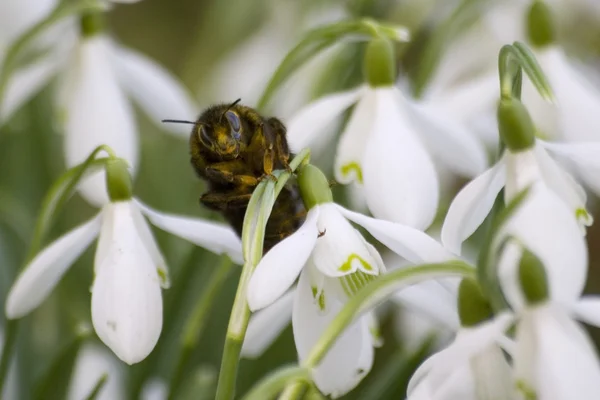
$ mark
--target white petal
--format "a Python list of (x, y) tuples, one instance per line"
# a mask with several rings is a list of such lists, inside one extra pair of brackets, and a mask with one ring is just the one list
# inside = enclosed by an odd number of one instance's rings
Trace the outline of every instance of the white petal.
[[(542, 145), (538, 142), (535, 147), (534, 151), (545, 183), (570, 207), (575, 215), (583, 226), (588, 226), (592, 224), (593, 220), (592, 216), (586, 211), (586, 195), (585, 191), (573, 178), (569, 173), (558, 165), (548, 154)], [(596, 155), (600, 157), (600, 151)], [(600, 150), (600, 143), (597, 147)]]
[[(321, 392), (334, 398), (339, 397), (356, 387), (359, 383), (370, 370), (373, 362), (373, 349), (368, 327), (368, 319), (362, 317), (345, 330), (328, 352), (320, 364), (313, 372), (314, 381)], [(307, 272), (303, 272), (300, 277), (294, 301), (292, 318), (294, 337), (299, 358), (301, 364), (322, 334), (335, 317), (343, 305), (332, 296), (326, 300), (330, 303), (328, 312), (323, 314), (315, 304)]]
[(462, 242), (472, 235), (488, 215), (498, 194), (504, 185), (506, 173), (504, 162), (501, 159), (498, 163), (479, 176), (474, 179), (461, 189), (452, 202), (447, 213), (441, 232), (441, 240), (445, 247), (456, 254), (461, 254), (461, 248)]
[[(110, 146), (115, 152), (117, 156), (126, 159), (135, 172), (138, 158), (138, 141), (136, 127), (131, 108), (120, 87), (111, 64), (113, 47), (108, 38), (100, 35), (81, 41), (76, 53), (73, 81), (68, 83), (70, 91), (67, 95), (66, 119), (64, 145), (67, 165), (74, 166), (87, 158), (93, 149), (102, 144)], [(97, 206), (105, 204), (108, 200), (105, 187), (104, 172), (99, 172), (83, 181), (80, 187), (82, 195), (91, 203)]]
[(9, 1), (2, 1), (0, 4), (0, 36), (3, 42), (6, 40), (8, 42), (14, 40), (25, 31), (50, 13), (57, 3), (57, 0), (13, 0)]
[(405, 224), (423, 230), (430, 225), (437, 211), (439, 192), (437, 177), (433, 163), (419, 139), (417, 133), (410, 124), (397, 99), (398, 92), (396, 88), (377, 89), (377, 102), (375, 118), (363, 162), (363, 175), (368, 207), (375, 217)]
[(309, 104), (296, 113), (287, 123), (287, 136), (290, 148), (294, 152), (298, 152), (304, 148), (309, 147), (324, 130), (327, 126), (340, 116), (343, 111), (348, 108), (360, 98), (364, 91), (364, 87), (360, 87), (346, 92), (338, 93), (323, 97)]
[(375, 113), (376, 101), (376, 91), (367, 88), (355, 107), (349, 120), (344, 130), (340, 136), (335, 157), (335, 164), (334, 168), (335, 178), (338, 182), (345, 184), (352, 182), (362, 184), (362, 163), (366, 145), (368, 141)]
[(578, 301), (578, 302), (574, 304), (573, 311), (576, 317), (581, 320), (588, 324), (599, 327), (600, 325), (600, 296), (596, 295), (591, 295), (589, 296), (585, 296)]
[[(592, 343), (583, 329), (563, 312), (555, 307), (538, 307), (523, 317), (523, 322), (517, 326), (517, 342), (520, 346), (515, 358), (515, 365), (517, 377), (525, 380), (536, 392), (539, 399), (597, 399), (600, 395), (600, 366)], [(525, 317), (530, 320), (526, 325)]]
[(62, 64), (62, 60), (52, 55), (42, 59), (14, 72), (8, 82), (2, 103), (2, 107), (0, 110), (0, 125), (11, 117), (14, 112), (18, 109), (46, 85)]
[[(508, 236), (514, 237), (523, 247), (528, 249), (540, 259), (546, 270), (550, 296), (555, 301), (565, 304), (571, 304), (579, 298), (586, 280), (588, 259), (586, 245), (575, 219), (570, 211), (555, 193), (542, 184), (538, 184), (531, 188), (530, 192), (499, 233), (498, 240)], [(520, 288), (517, 278), (516, 258), (511, 267), (501, 264), (498, 271), (505, 290), (510, 291), (506, 286), (515, 285)]]
[(320, 213), (317, 224), (318, 230), (321, 235), (318, 239), (311, 258), (317, 268), (324, 274), (330, 277), (337, 277), (349, 274), (360, 270), (365, 273), (373, 275), (379, 274), (384, 268), (380, 257), (374, 257), (361, 234), (354, 228), (338, 210), (336, 205), (332, 203), (319, 205)]
[(543, 181), (541, 169), (534, 149), (527, 149), (527, 150), (516, 152), (506, 151), (504, 155), (504, 161), (506, 169), (506, 179), (504, 196), (507, 203), (511, 201), (518, 193), (532, 185)]
[(297, 231), (270, 249), (261, 260), (253, 273), (248, 285), (248, 300), (249, 308), (253, 311), (266, 307), (280, 297), (291, 286), (306, 263), (315, 246), (318, 234), (317, 222), (319, 214), (319, 207), (313, 207), (308, 213), (305, 221)]
[(574, 167), (575, 171), (588, 186), (598, 195), (600, 195), (600, 143), (596, 142), (576, 143), (560, 143), (540, 142), (544, 147), (551, 152), (557, 155), (570, 166)]
[(110, 237), (105, 249), (105, 255), (95, 269), (96, 274), (92, 290), (92, 319), (95, 330), (100, 338), (120, 359), (129, 364), (137, 363), (142, 360), (151, 352), (159, 338), (162, 326), (162, 302), (159, 275), (152, 259), (138, 233), (135, 223), (126, 203), (115, 204), (111, 233), (103, 230), (102, 235)]
[(484, 171), (488, 163), (486, 151), (480, 139), (463, 124), (458, 121), (455, 116), (448, 114), (443, 108), (427, 102), (417, 102), (404, 98), (404, 103), (410, 109), (413, 122), (435, 157), (445, 164), (456, 173), (469, 177), (476, 176)]
[(409, 383), (407, 391), (409, 393), (425, 378), (431, 388), (437, 388), (445, 381), (454, 368), (458, 367), (463, 363), (467, 363), (470, 359), (491, 346), (501, 337), (512, 322), (513, 318), (510, 314), (505, 313), (497, 316), (494, 320), (483, 323), (471, 328), (463, 328), (459, 330), (454, 342), (447, 348), (431, 357), (422, 364), (413, 375)]
[(69, 383), (67, 400), (79, 400), (87, 398), (94, 386), (103, 374), (108, 374), (109, 377), (98, 396), (97, 399), (102, 400), (114, 400), (121, 399), (125, 391), (125, 372), (124, 365), (109, 351), (105, 347), (95, 343), (86, 342), (79, 352), (77, 358), (73, 375)]
[(292, 307), (294, 296), (294, 290), (290, 290), (269, 306), (257, 312), (252, 315), (245, 336), (243, 346), (241, 351), (242, 357), (251, 358), (256, 358), (261, 356), (264, 352), (280, 335), (283, 330), (287, 327), (291, 320), (292, 314)]
[(435, 240), (425, 233), (417, 229), (397, 223), (373, 218), (346, 209), (340, 206), (336, 206), (340, 213), (345, 217), (363, 227), (379, 241), (392, 250), (414, 264), (440, 262), (458, 258), (448, 251)]
[(169, 118), (194, 119), (198, 111), (198, 107), (193, 100), (188, 92), (182, 85), (175, 76), (154, 61), (138, 52), (121, 47), (117, 49), (114, 59), (119, 82), (127, 92), (141, 107), (150, 117), (153, 122), (161, 128), (177, 134), (187, 140), (191, 130), (189, 126), (182, 124), (162, 124), (160, 120)]
[(97, 235), (100, 228), (100, 216), (97, 216), (56, 240), (40, 252), (36, 256), (19, 276), (11, 288), (6, 301), (6, 313), (8, 318), (12, 319), (22, 317), (40, 305), (58, 283), (67, 270), (89, 245)]
[(134, 200), (153, 225), (211, 251), (217, 254), (226, 254), (237, 264), (243, 264), (243, 260), (241, 252), (241, 241), (235, 232), (227, 225), (220, 223), (203, 219), (177, 215), (160, 212), (149, 207), (138, 200)]

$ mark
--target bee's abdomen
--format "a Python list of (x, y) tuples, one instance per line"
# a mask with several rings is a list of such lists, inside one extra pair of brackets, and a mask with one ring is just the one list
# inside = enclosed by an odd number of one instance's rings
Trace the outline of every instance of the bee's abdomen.
[(266, 227), (264, 246), (263, 251), (266, 252), (275, 245), (292, 234), (301, 226), (304, 221), (306, 216), (306, 212), (297, 186), (293, 185), (286, 185), (279, 195), (275, 203), (270, 217)]

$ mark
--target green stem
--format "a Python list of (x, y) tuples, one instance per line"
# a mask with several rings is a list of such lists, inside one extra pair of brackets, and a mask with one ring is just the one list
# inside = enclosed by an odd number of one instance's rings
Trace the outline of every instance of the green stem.
[(225, 255), (221, 263), (213, 272), (210, 279), (205, 288), (184, 328), (182, 338), (182, 345), (175, 371), (170, 384), (170, 390), (168, 399), (174, 399), (181, 384), (190, 358), (197, 346), (199, 340), (206, 326), (207, 319), (213, 306), (218, 294), (233, 268), (235, 264)]
[(61, 1), (48, 16), (34, 25), (28, 30), (23, 33), (19, 38), (14, 41), (7, 51), (0, 69), (0, 110), (2, 107), (5, 92), (9, 79), (16, 68), (18, 59), (22, 51), (40, 34), (54, 24), (64, 18), (86, 12), (98, 11), (102, 11), (102, 4), (94, 0), (81, 0), (75, 3), (67, 1)]
[(297, 400), (302, 399), (306, 391), (307, 387), (306, 381), (294, 381), (287, 384), (281, 395), (277, 400)]
[[(291, 172), (286, 171), (276, 171), (277, 181), (267, 180), (261, 182), (255, 190), (249, 203), (244, 219), (242, 237), (243, 252), (245, 260), (230, 316), (217, 388), (216, 400), (230, 400), (234, 396), (239, 358), (251, 313), (247, 303), (247, 286), (251, 276), (262, 256), (265, 228), (276, 198), (288, 180), (291, 176)], [(293, 158), (289, 165), (291, 171), (295, 171), (298, 167), (308, 161), (310, 154), (309, 149), (304, 149)]]
[(86, 400), (95, 400), (105, 385), (108, 379), (108, 374), (104, 373), (98, 380), (86, 398)]
[[(257, 383), (242, 399), (245, 400), (266, 400), (273, 399), (283, 389), (285, 385), (291, 381), (309, 382), (311, 378), (309, 369), (295, 366), (281, 368), (270, 374)], [(298, 397), (282, 397), (279, 398), (280, 400), (296, 398)], [(302, 383), (300, 387), (305, 386)]]
[(2, 349), (2, 354), (0, 360), (0, 397), (3, 392), (3, 388), (10, 365), (10, 363), (15, 346), (18, 335), (18, 320), (7, 320), (5, 326), (5, 334)]
[(409, 267), (391, 272), (381, 276), (358, 291), (345, 305), (321, 336), (318, 342), (313, 347), (305, 361), (304, 366), (311, 369), (317, 367), (337, 339), (359, 314), (374, 306), (403, 286), (441, 275), (448, 276), (475, 277), (475, 268), (461, 261), (451, 261), (446, 263), (436, 264), (427, 264)]

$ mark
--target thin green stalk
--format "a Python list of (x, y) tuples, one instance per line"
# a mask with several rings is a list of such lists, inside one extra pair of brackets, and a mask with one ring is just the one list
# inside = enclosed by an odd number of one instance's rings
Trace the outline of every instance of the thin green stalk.
[[(291, 366), (287, 367), (283, 367), (270, 374), (257, 383), (242, 399), (245, 400), (267, 400), (272, 399), (281, 392), (285, 385), (291, 381), (309, 382), (311, 378), (310, 374), (310, 370), (297, 366)], [(279, 397), (280, 400), (287, 398), (292, 399), (289, 397)], [(305, 386), (303, 383), (301, 387)]]
[(313, 347), (305, 361), (304, 366), (311, 369), (317, 366), (337, 339), (352, 322), (363, 312), (379, 303), (404, 286), (435, 277), (446, 276), (454, 276), (475, 278), (475, 268), (461, 261), (451, 261), (446, 263), (418, 265), (390, 272), (371, 282), (357, 292), (345, 305), (321, 336), (319, 340)]
[(80, 0), (74, 3), (67, 1), (61, 1), (49, 15), (34, 25), (11, 44), (7, 51), (0, 69), (0, 109), (2, 106), (4, 96), (9, 79), (17, 66), (18, 58), (27, 46), (44, 31), (59, 21), (67, 17), (87, 12), (98, 11), (102, 11), (102, 4), (94, 0)]
[(95, 400), (105, 385), (108, 379), (108, 374), (104, 373), (98, 380), (86, 398), (86, 400)]
[(2, 354), (0, 360), (0, 398), (3, 391), (3, 389), (6, 378), (10, 365), (11, 358), (18, 334), (18, 325), (17, 320), (7, 320), (5, 327), (5, 334), (2, 349)]
[[(251, 314), (247, 301), (247, 286), (254, 270), (262, 256), (265, 228), (277, 196), (291, 176), (291, 172), (276, 171), (277, 181), (267, 180), (261, 182), (255, 190), (249, 203), (243, 223), (242, 242), (245, 261), (232, 308), (226, 336), (216, 395), (216, 400), (229, 400), (234, 397), (240, 353)], [(289, 165), (291, 171), (295, 170), (302, 164), (308, 162), (310, 152), (307, 148), (296, 155)]]
[(306, 381), (294, 381), (287, 384), (281, 395), (278, 400), (298, 400), (302, 399), (307, 389)]
[(182, 344), (175, 371), (171, 380), (168, 399), (175, 399), (185, 374), (191, 356), (196, 348), (200, 338), (206, 326), (207, 319), (213, 306), (218, 294), (233, 268), (235, 264), (226, 255), (219, 266), (213, 271), (210, 279), (205, 288), (184, 328), (182, 338)]

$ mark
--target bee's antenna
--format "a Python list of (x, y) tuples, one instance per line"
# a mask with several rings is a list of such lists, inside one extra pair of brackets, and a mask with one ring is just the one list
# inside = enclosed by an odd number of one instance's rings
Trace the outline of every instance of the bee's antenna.
[(198, 122), (184, 120), (170, 119), (164, 119), (160, 122), (167, 123), (174, 123), (191, 124), (196, 125), (197, 123)]
[(224, 115), (242, 100), (243, 99), (239, 98), (236, 100), (227, 107), (227, 108), (222, 114), (220, 118), (220, 122), (221, 121)]

